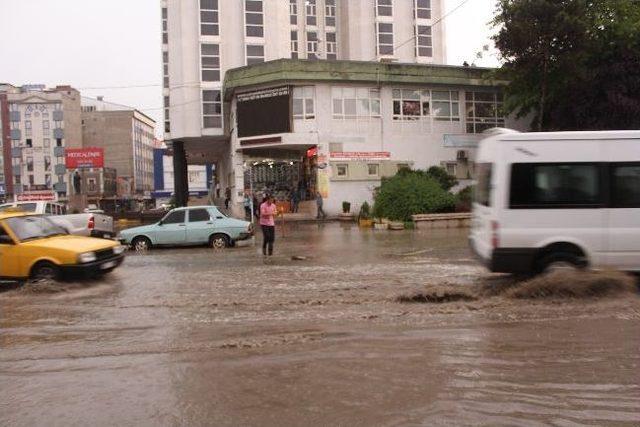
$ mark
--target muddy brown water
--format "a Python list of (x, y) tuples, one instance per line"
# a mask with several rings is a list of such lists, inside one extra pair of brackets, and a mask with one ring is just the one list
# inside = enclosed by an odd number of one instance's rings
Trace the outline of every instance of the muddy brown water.
[[(525, 299), (515, 296), (519, 287), (511, 278), (489, 274), (476, 264), (467, 249), (465, 230), (383, 232), (331, 224), (294, 226), (276, 238), (276, 256), (265, 264), (254, 246), (217, 252), (204, 248), (164, 250), (128, 254), (125, 264), (110, 277), (87, 283), (43, 283), (0, 291), (0, 426), (113, 425), (501, 425), (640, 425), (640, 297), (625, 286), (604, 294), (548, 297), (529, 291)], [(402, 301), (402, 297), (429, 296), (423, 301)]]

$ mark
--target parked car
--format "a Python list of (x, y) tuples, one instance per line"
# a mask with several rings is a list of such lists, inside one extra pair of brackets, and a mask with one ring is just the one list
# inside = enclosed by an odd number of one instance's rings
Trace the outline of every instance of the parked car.
[(481, 141), (476, 160), (477, 182), (470, 239), (471, 247), (492, 272), (537, 273), (550, 270), (580, 267), (609, 268), (640, 272), (640, 131), (557, 132), (541, 133), (525, 133), (503, 130)]
[(33, 278), (57, 279), (69, 274), (96, 275), (108, 273), (118, 267), (123, 261), (125, 247), (114, 241), (89, 237), (69, 235), (66, 231), (51, 221), (50, 217), (20, 212), (0, 212), (0, 275), (3, 279), (22, 280)]
[(248, 239), (254, 234), (253, 225), (249, 222), (227, 217), (220, 212), (216, 206), (199, 206), (173, 209), (158, 222), (150, 225), (137, 227), (123, 230), (118, 237), (120, 241), (131, 246), (137, 250), (149, 249), (154, 246), (172, 246), (207, 245), (219, 249), (234, 245), (236, 241)]
[(59, 203), (47, 201), (36, 201), (28, 202), (16, 202), (0, 205), (0, 212), (18, 209), (24, 212), (48, 216), (53, 222), (67, 230), (70, 234), (95, 237), (110, 238), (114, 237), (113, 218), (98, 212), (92, 212), (73, 214), (68, 214), (65, 206)]

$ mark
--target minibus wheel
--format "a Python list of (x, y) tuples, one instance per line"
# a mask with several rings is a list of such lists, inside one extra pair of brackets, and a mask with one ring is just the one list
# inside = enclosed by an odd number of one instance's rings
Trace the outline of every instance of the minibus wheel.
[(587, 266), (584, 258), (572, 253), (552, 253), (544, 257), (538, 262), (537, 269), (537, 274), (549, 274), (557, 272), (574, 272), (584, 270)]

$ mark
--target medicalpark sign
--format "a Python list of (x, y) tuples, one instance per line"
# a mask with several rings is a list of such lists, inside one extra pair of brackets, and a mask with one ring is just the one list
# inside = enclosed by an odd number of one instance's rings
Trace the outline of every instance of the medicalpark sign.
[(88, 147), (90, 148), (76, 149), (65, 149), (65, 163), (67, 169), (90, 168), (104, 168), (104, 148)]

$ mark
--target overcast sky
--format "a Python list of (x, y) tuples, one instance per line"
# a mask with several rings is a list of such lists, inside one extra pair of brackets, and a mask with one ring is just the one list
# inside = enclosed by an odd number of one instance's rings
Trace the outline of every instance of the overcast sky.
[[(0, 0), (0, 81), (20, 85), (29, 83), (46, 85), (69, 84), (79, 89), (83, 95), (93, 97), (104, 95), (106, 100), (136, 107), (158, 121), (157, 134), (161, 136), (162, 110), (161, 82), (160, 1), (155, 0)], [(491, 19), (497, 0), (469, 0), (462, 6), (446, 18), (448, 64), (460, 65), (466, 60), (481, 66), (497, 65), (496, 57), (485, 51), (483, 59), (477, 59), (476, 54), (485, 44), (489, 44), (490, 30), (487, 24)], [(465, 0), (445, 0), (446, 11), (450, 11)]]

